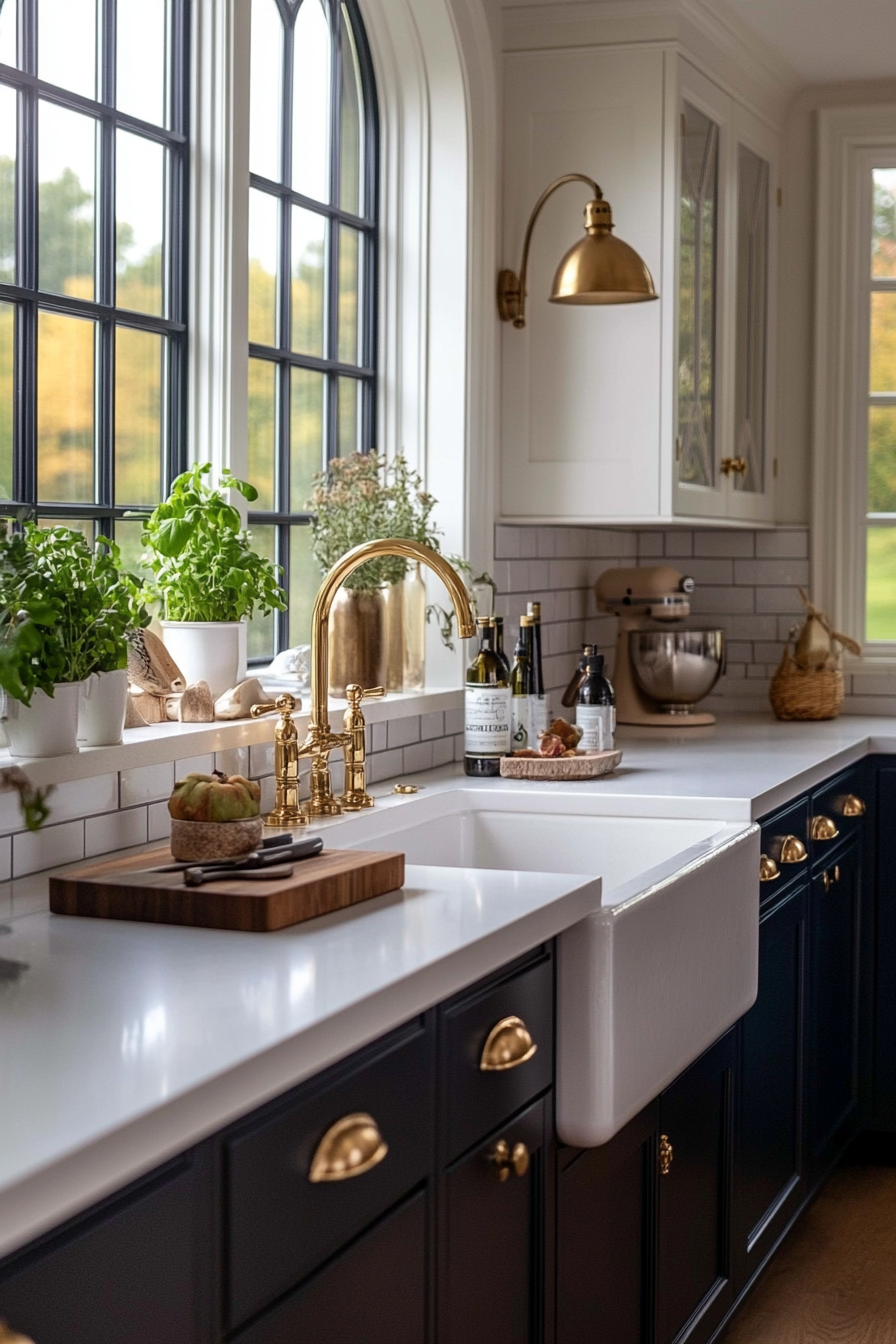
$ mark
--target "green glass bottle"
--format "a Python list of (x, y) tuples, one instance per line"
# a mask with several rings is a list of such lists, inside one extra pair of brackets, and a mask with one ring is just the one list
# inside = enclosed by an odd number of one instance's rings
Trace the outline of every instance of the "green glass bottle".
[(512, 751), (520, 751), (534, 748), (537, 738), (533, 723), (533, 682), (531, 648), (531, 625), (529, 616), (521, 616), (520, 621), (520, 635), (514, 651), (515, 659), (511, 674), (511, 699)]
[(466, 674), (465, 703), (465, 773), (471, 777), (500, 776), (500, 759), (509, 753), (511, 733), (511, 694), (507, 671), (495, 648), (496, 629), (493, 617), (481, 617), (477, 619), (480, 641), (479, 649)]

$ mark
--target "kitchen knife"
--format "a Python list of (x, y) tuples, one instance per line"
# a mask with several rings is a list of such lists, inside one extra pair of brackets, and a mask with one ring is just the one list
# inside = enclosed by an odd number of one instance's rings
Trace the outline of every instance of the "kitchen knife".
[(273, 881), (290, 877), (294, 871), (293, 864), (272, 865), (260, 868), (238, 869), (210, 869), (199, 867), (190, 867), (183, 873), (185, 886), (194, 887), (209, 882), (234, 880)]
[(194, 861), (183, 861), (141, 870), (132, 870), (136, 873), (179, 873), (191, 868), (201, 867), (205, 871), (216, 869), (225, 871), (262, 868), (274, 863), (285, 863), (315, 856), (323, 850), (323, 840), (319, 837), (306, 837), (296, 841), (290, 832), (284, 838), (276, 837), (273, 844), (263, 843), (261, 848), (238, 857), (199, 864)]

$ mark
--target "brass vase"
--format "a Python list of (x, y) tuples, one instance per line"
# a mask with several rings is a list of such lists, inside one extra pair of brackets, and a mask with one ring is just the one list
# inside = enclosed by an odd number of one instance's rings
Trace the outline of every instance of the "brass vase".
[(400, 579), (397, 583), (384, 584), (380, 590), (383, 596), (384, 612), (384, 637), (386, 653), (385, 683), (387, 691), (400, 693), (404, 688), (405, 629), (404, 596), (404, 581)]
[(344, 698), (346, 686), (353, 683), (369, 688), (386, 684), (387, 660), (385, 600), (383, 590), (364, 591), (342, 588), (337, 591), (330, 610), (328, 629), (329, 659), (329, 693)]
[(416, 691), (424, 689), (425, 671), (425, 643), (426, 591), (419, 564), (409, 566), (407, 576), (397, 583), (384, 585), (386, 661), (386, 686), (389, 691)]

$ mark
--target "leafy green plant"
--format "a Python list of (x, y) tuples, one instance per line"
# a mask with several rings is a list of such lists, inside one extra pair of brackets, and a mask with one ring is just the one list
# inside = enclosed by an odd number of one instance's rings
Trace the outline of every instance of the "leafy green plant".
[(146, 519), (142, 537), (153, 578), (147, 585), (148, 596), (161, 604), (166, 620), (204, 622), (236, 622), (257, 612), (263, 615), (286, 608), (285, 595), (278, 581), (279, 568), (252, 550), (250, 533), (243, 528), (239, 512), (226, 498), (225, 491), (235, 489), (250, 503), (259, 497), (255, 487), (223, 470), (217, 490), (205, 482), (212, 465), (208, 463), (196, 465), (173, 481), (168, 498)]
[(110, 541), (93, 548), (79, 531), (63, 527), (40, 528), (33, 522), (26, 523), (22, 532), (11, 532), (6, 521), (0, 519), (0, 686), (13, 698), (29, 705), (36, 688), (52, 696), (54, 684), (82, 681), (93, 672), (108, 671), (127, 666), (127, 630), (148, 623), (149, 617), (141, 601), (140, 580), (121, 570), (118, 548)]
[[(313, 490), (307, 506), (312, 513), (313, 553), (323, 574), (351, 548), (368, 541), (389, 537), (416, 540), (439, 551), (438, 533), (431, 516), (437, 501), (423, 489), (422, 479), (400, 454), (390, 463), (381, 455), (370, 453), (334, 459), (325, 470), (312, 479)], [(345, 581), (345, 587), (359, 591), (371, 591), (383, 584), (399, 582), (407, 573), (407, 562), (399, 557), (386, 556), (373, 560), (353, 571)]]

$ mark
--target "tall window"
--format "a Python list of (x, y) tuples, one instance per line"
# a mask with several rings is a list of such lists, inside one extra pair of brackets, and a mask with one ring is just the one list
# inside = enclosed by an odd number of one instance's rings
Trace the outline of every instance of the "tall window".
[(311, 606), (320, 578), (311, 558), (307, 507), (311, 478), (333, 457), (370, 449), (373, 445), (376, 384), (376, 102), (370, 60), (363, 28), (353, 0), (252, 0), (250, 141), (249, 266), (249, 417), (248, 476), (260, 493), (250, 520), (257, 548), (283, 566), (289, 597), (289, 610), (252, 625), (249, 654), (261, 658), (308, 637)]
[(11, 505), (83, 529), (87, 535), (113, 529), (130, 560), (139, 554), (140, 523), (123, 519), (127, 509), (158, 503), (172, 473), (181, 468), (184, 435), (186, 179), (186, 0), (0, 0), (0, 495)]
[(868, 313), (869, 351), (867, 389), (868, 472), (866, 594), (866, 641), (871, 642), (896, 642), (896, 161), (889, 166), (871, 168), (869, 186), (872, 193), (870, 258), (866, 251), (869, 281), (869, 302)]

